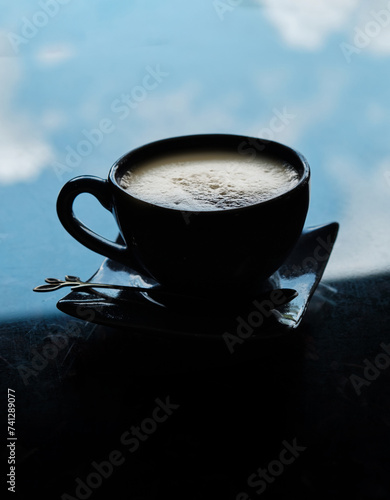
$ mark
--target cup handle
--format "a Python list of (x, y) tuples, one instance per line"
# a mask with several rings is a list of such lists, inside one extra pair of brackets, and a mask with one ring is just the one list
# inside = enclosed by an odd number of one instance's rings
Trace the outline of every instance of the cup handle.
[(57, 200), (57, 213), (60, 221), (69, 234), (82, 244), (91, 250), (105, 256), (123, 263), (126, 262), (127, 246), (113, 242), (97, 234), (82, 223), (75, 215), (73, 211), (73, 202), (78, 195), (84, 193), (89, 193), (96, 197), (103, 207), (112, 213), (112, 199), (108, 182), (98, 177), (90, 176), (81, 176), (70, 180), (64, 185), (59, 194)]

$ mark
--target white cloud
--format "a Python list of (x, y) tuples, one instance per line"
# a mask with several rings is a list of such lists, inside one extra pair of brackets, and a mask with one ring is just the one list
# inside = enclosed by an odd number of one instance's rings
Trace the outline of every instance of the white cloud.
[(67, 114), (63, 110), (56, 108), (49, 108), (43, 112), (40, 118), (40, 122), (43, 127), (51, 131), (60, 129), (68, 124), (68, 118)]
[(390, 33), (389, 29), (385, 30), (384, 28), (377, 37), (372, 39), (372, 42), (369, 48), (371, 51), (379, 55), (389, 55), (390, 53)]
[(345, 33), (345, 43), (355, 45), (356, 32), (367, 34), (367, 42), (364, 47), (358, 46), (359, 53), (367, 48), (367, 51), (380, 55), (390, 55), (390, 4), (379, 0), (372, 0), (368, 3), (357, 0), (278, 0), (257, 0), (257, 2), (264, 6), (264, 16), (275, 26), (284, 42), (293, 47), (313, 51), (320, 49), (325, 43), (328, 37), (336, 32)]
[(73, 57), (75, 53), (73, 47), (68, 44), (61, 45), (52, 45), (41, 47), (36, 53), (36, 60), (43, 65), (51, 65), (58, 64)]
[(2, 89), (0, 96), (0, 184), (10, 184), (35, 178), (54, 156), (49, 145), (40, 137), (36, 124), (28, 115), (22, 112), (15, 112), (12, 108), (12, 103), (14, 91), (21, 77), (20, 62), (18, 58), (5, 58), (1, 60), (0, 71), (0, 78)]
[(360, 275), (362, 276), (389, 271), (389, 259), (390, 235), (388, 230), (390, 209), (390, 157), (382, 159), (378, 164), (372, 167), (359, 170), (352, 158), (329, 158), (326, 167), (333, 177), (333, 182), (342, 191), (344, 212), (339, 217), (340, 229), (337, 242), (326, 271), (326, 278), (336, 278)]
[(358, 46), (362, 51), (366, 50), (381, 56), (385, 56), (390, 54), (390, 3), (382, 0), (377, 1), (371, 0), (369, 4), (359, 11), (354, 28), (347, 42), (353, 45), (356, 34), (356, 30), (364, 34), (360, 36), (360, 42), (362, 43), (362, 38), (366, 34), (364, 46)]
[[(30, 137), (18, 137), (14, 132), (16, 131), (3, 128), (3, 123), (0, 123), (0, 184), (9, 184), (28, 180), (35, 178), (52, 157), (50, 148), (37, 139)], [(32, 129), (26, 128), (24, 133), (21, 129), (21, 134), (30, 133)]]
[(291, 46), (308, 50), (316, 50), (322, 46), (329, 35), (336, 31), (340, 30), (349, 20), (350, 15), (357, 5), (359, 0), (280, 0), (276, 3), (275, 0), (258, 0), (265, 8), (265, 15), (268, 19), (279, 31), (283, 39)]

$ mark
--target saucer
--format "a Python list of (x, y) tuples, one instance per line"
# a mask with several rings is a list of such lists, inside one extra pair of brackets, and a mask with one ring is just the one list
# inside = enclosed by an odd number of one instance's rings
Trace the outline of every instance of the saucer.
[[(285, 334), (297, 328), (306, 312), (309, 302), (323, 275), (338, 233), (339, 223), (331, 223), (326, 225), (304, 229), (296, 245), (282, 266), (267, 281), (261, 296), (238, 310), (229, 309), (222, 312), (219, 308), (215, 311), (198, 307), (187, 309), (164, 304), (158, 300), (157, 289), (161, 289), (158, 283), (151, 278), (142, 276), (130, 268), (110, 259), (105, 259), (98, 270), (88, 281), (128, 286), (136, 286), (150, 289), (150, 293), (142, 291), (106, 289), (88, 289), (72, 291), (56, 303), (59, 310), (74, 317), (98, 324), (147, 334), (191, 336), (201, 338), (218, 338), (229, 333), (236, 336), (239, 328), (245, 328), (253, 331), (249, 338), (267, 338)], [(273, 304), (273, 310), (262, 309), (261, 305), (268, 304), (272, 295), (278, 288), (287, 292), (287, 300), (280, 305)], [(292, 290), (298, 291), (298, 296), (291, 295)], [(259, 310), (264, 312), (261, 321)]]

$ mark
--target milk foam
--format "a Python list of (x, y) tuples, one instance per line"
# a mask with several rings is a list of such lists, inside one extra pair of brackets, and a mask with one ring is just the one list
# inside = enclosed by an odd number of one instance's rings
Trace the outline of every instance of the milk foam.
[(281, 159), (263, 155), (250, 160), (237, 153), (223, 152), (196, 152), (184, 154), (175, 154), (152, 160), (126, 172), (120, 180), (120, 185), (136, 198), (164, 207), (187, 211), (198, 211), (223, 210), (247, 206), (262, 202), (288, 191), (298, 183), (299, 175), (295, 169)]

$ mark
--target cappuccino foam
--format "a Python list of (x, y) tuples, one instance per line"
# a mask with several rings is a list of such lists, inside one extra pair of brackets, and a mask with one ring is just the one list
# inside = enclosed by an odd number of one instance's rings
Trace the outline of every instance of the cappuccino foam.
[(159, 206), (186, 211), (198, 211), (221, 210), (244, 207), (268, 200), (286, 192), (293, 188), (299, 182), (299, 174), (293, 167), (281, 159), (265, 155), (259, 155), (253, 159), (248, 159), (236, 152), (194, 152), (188, 153), (172, 154), (149, 160), (143, 164), (139, 164), (124, 174), (119, 182), (124, 189), (136, 198)]

